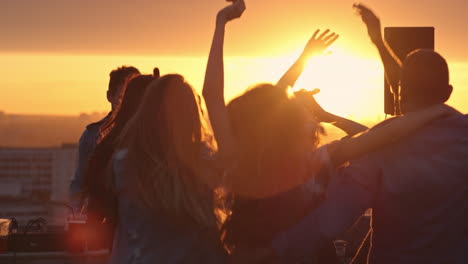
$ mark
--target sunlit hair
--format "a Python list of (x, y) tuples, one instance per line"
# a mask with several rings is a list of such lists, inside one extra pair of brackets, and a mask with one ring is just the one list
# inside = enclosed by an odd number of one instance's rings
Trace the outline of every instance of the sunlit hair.
[[(242, 95), (231, 101), (228, 105), (228, 112), (237, 146), (239, 160), (238, 168), (231, 177), (236, 177), (236, 174), (242, 175), (268, 182), (271, 174), (279, 171), (280, 167), (286, 164), (295, 164), (300, 161), (296, 157), (304, 156), (303, 152), (305, 143), (304, 129), (309, 123), (303, 107), (294, 97), (285, 91), (270, 84), (260, 84), (248, 90)], [(235, 198), (231, 214), (223, 226), (223, 241), (226, 247), (231, 250), (241, 241), (250, 235), (247, 227), (256, 226), (253, 222), (258, 215), (252, 212), (251, 201), (246, 203), (247, 207), (242, 206)], [(321, 127), (316, 123), (311, 130), (309, 141), (313, 144), (312, 148), (318, 146)], [(285, 182), (292, 175), (284, 175)], [(259, 230), (251, 230), (253, 234)]]
[(201, 158), (210, 138), (207, 134), (201, 118), (198, 97), (190, 85), (179, 75), (166, 75), (153, 82), (145, 95), (144, 101), (136, 115), (125, 128), (120, 141), (120, 147), (127, 150), (126, 166), (133, 171), (127, 180), (134, 187), (139, 198), (144, 206), (156, 216), (166, 215), (175, 223), (179, 223), (185, 226), (190, 224), (213, 227), (216, 223), (213, 211), (213, 205), (212, 192), (208, 191), (201, 179), (202, 175), (202, 169)]
[[(228, 105), (228, 112), (233, 131), (240, 154), (243, 173), (258, 174), (258, 170), (259, 166), (271, 166), (271, 161), (278, 159), (283, 159), (303, 146), (303, 134), (304, 128), (307, 124), (307, 118), (304, 113), (304, 108), (291, 96), (284, 91), (275, 87), (270, 84), (261, 84), (249, 89), (247, 92), (231, 101)], [(319, 142), (319, 136), (320, 128), (317, 124), (316, 130), (311, 133), (312, 140), (316, 146)]]
[(125, 87), (123, 98), (120, 105), (113, 111), (100, 128), (100, 135), (98, 139), (97, 145), (90, 159), (88, 168), (85, 174), (85, 188), (94, 204), (95, 209), (102, 211), (110, 208), (109, 203), (112, 199), (109, 188), (111, 180), (106, 172), (108, 165), (116, 146), (116, 141), (123, 128), (130, 119), (136, 112), (142, 101), (143, 96), (149, 84), (154, 78), (150, 75), (140, 75), (130, 80)]

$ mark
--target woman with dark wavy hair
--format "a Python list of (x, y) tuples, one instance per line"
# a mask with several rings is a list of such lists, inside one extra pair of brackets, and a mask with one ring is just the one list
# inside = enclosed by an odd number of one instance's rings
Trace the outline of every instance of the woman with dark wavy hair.
[[(89, 236), (89, 243), (91, 247), (105, 244), (109, 244), (112, 238), (115, 210), (115, 198), (112, 192), (112, 179), (109, 175), (109, 163), (116, 147), (116, 141), (123, 128), (130, 119), (136, 112), (141, 103), (146, 90), (150, 82), (154, 80), (154, 77), (150, 75), (140, 75), (131, 79), (125, 84), (120, 103), (101, 127), (99, 136), (96, 148), (90, 159), (88, 168), (85, 177), (85, 189), (88, 197), (87, 222), (90, 229)], [(101, 224), (105, 222), (108, 224)]]

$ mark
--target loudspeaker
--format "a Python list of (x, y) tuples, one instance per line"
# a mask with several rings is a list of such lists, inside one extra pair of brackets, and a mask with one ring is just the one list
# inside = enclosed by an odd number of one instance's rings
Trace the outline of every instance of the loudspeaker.
[(10, 252), (44, 252), (65, 251), (66, 233), (30, 233), (26, 234), (22, 233), (17, 233), (15, 234), (9, 234), (7, 239), (7, 250)]
[[(407, 55), (413, 51), (419, 49), (435, 49), (435, 31), (434, 27), (386, 27), (384, 30), (384, 39), (391, 48), (396, 56), (403, 62)], [(385, 80), (384, 89), (384, 110), (386, 114), (395, 115), (400, 114), (400, 111), (398, 101), (399, 96), (397, 91), (392, 92), (390, 87)]]

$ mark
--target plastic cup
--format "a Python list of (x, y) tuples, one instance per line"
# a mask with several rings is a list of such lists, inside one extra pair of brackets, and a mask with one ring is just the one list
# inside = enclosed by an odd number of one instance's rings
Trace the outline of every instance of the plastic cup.
[(348, 241), (342, 240), (337, 240), (333, 241), (333, 243), (336, 251), (336, 255), (338, 258), (343, 259), (346, 257), (346, 248), (349, 243)]
[(82, 253), (85, 251), (87, 240), (87, 230), (86, 221), (84, 220), (69, 220), (68, 223), (68, 250), (73, 253)]
[(11, 224), (11, 220), (7, 219), (0, 219), (0, 253), (2, 253), (6, 252), (8, 247), (7, 243), (8, 239), (10, 224)]

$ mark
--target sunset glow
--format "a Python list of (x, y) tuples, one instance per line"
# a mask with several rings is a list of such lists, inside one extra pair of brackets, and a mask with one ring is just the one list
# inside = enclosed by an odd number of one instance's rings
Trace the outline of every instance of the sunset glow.
[[(45, 0), (39, 5), (34, 1), (8, 1), (0, 16), (0, 23), (8, 26), (0, 29), (4, 39), (0, 45), (1, 71), (4, 82), (0, 99), (0, 111), (11, 113), (74, 115), (85, 112), (105, 112), (110, 109), (105, 97), (109, 72), (121, 65), (134, 65), (144, 73), (150, 73), (155, 66), (159, 67), (162, 73), (181, 73), (199, 92), (201, 88), (216, 11), (227, 3), (223, 1), (201, 1), (196, 5), (190, 0), (170, 2), (139, 0), (131, 4), (126, 1), (98, 1), (68, 1), (60, 2)], [(276, 82), (295, 60), (315, 28), (329, 28), (340, 34), (340, 39), (330, 48), (333, 54), (313, 59), (296, 85), (295, 89), (322, 89), (317, 99), (327, 110), (350, 117), (375, 119), (383, 117), (383, 71), (376, 48), (370, 43), (364, 26), (351, 7), (353, 1), (328, 1), (323, 3), (299, 0), (285, 2), (280, 0), (264, 1), (247, 1), (248, 9), (241, 21), (235, 21), (229, 24), (225, 47), (226, 96), (228, 100), (239, 94), (251, 85), (261, 82)], [(468, 55), (463, 45), (468, 41), (466, 31), (462, 26), (464, 19), (464, 1), (456, 0), (447, 5), (438, 1), (401, 1), (391, 2), (375, 0), (368, 2), (382, 18), (382, 26), (434, 26), (436, 30), (436, 48), (449, 62), (454, 93), (449, 103), (463, 112), (468, 112), (468, 81), (466, 74), (468, 67)], [(416, 12), (423, 2), (429, 8), (424, 12)], [(40, 16), (39, 7), (46, 16)], [(22, 16), (13, 16), (21, 11)], [(443, 14), (450, 14), (450, 20)], [(399, 6), (406, 8), (401, 12)]]

